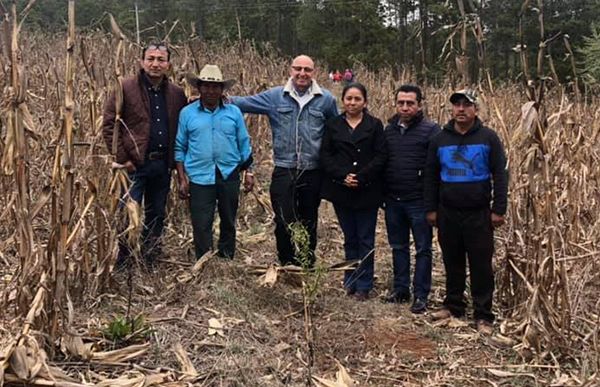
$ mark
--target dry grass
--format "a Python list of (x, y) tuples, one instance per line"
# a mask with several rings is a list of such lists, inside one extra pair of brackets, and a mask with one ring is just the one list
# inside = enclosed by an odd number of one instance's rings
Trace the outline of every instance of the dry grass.
[[(81, 385), (84, 381), (104, 385), (156, 385), (214, 385), (227, 386), (302, 385), (307, 383), (302, 290), (281, 275), (272, 287), (263, 287), (247, 267), (269, 265), (276, 259), (268, 194), (271, 165), (269, 127), (265, 117), (247, 117), (256, 155), (258, 186), (254, 194), (241, 196), (237, 260), (231, 263), (210, 259), (192, 271), (191, 230), (187, 208), (172, 194), (165, 240), (168, 255), (155, 274), (135, 270), (131, 306), (128, 301), (127, 274), (111, 272), (116, 250), (116, 202), (121, 176), (111, 171), (111, 161), (100, 135), (100, 114), (103, 100), (115, 82), (117, 67), (127, 74), (135, 72), (138, 48), (123, 40), (123, 56), (117, 56), (110, 36), (98, 34), (77, 38), (74, 53), (72, 169), (65, 168), (61, 155), (66, 143), (64, 118), (66, 55), (56, 46), (65, 36), (19, 35), (21, 52), (2, 46), (2, 153), (0, 251), (0, 322), (0, 382), (17, 385), (26, 378), (57, 379), (57, 385)], [(361, 385), (393, 386), (442, 385), (478, 386), (487, 385), (594, 385), (600, 369), (598, 340), (600, 283), (598, 265), (599, 160), (600, 104), (594, 95), (581, 96), (583, 102), (575, 103), (559, 89), (550, 90), (544, 102), (548, 120), (541, 133), (530, 110), (521, 113), (526, 98), (518, 85), (482, 88), (482, 118), (500, 133), (509, 152), (511, 176), (509, 222), (497, 235), (497, 304), (501, 336), (481, 338), (467, 321), (452, 321), (444, 326), (434, 325), (426, 318), (412, 316), (406, 308), (381, 304), (376, 298), (387, 290), (391, 263), (382, 220), (378, 224), (375, 299), (359, 304), (344, 297), (339, 273), (328, 274), (313, 307), (315, 358), (313, 374), (333, 380), (338, 360)], [(262, 56), (249, 44), (210, 46), (194, 40), (174, 48), (174, 79), (179, 83), (186, 72), (197, 71), (206, 63), (215, 63), (239, 81), (231, 93), (249, 94), (285, 82), (287, 61), (273, 53)], [(101, 336), (102, 327), (116, 315), (124, 315), (130, 305), (132, 315), (142, 313), (154, 329), (147, 345), (105, 354), (115, 346)], [(393, 79), (388, 72), (374, 74), (357, 67), (358, 79), (368, 87), (372, 113), (384, 119), (392, 115), (391, 93), (395, 86), (411, 78)], [(321, 208), (319, 256), (327, 265), (341, 261), (342, 237), (329, 203)], [(428, 115), (439, 122), (446, 122), (448, 86), (426, 88)], [(440, 305), (443, 294), (443, 274), (438, 251), (435, 258), (433, 304)], [(27, 86), (18, 100), (9, 64), (22, 62), (19, 83)], [(64, 254), (66, 266), (64, 283), (57, 284), (56, 254)], [(64, 302), (47, 297), (59, 284), (64, 286)], [(65, 177), (72, 173), (72, 191), (65, 197)], [(27, 141), (15, 143), (19, 121)], [(320, 73), (319, 80), (339, 95), (339, 86), (329, 84)], [(50, 335), (63, 339), (62, 351)], [(72, 210), (63, 210), (68, 196)]]

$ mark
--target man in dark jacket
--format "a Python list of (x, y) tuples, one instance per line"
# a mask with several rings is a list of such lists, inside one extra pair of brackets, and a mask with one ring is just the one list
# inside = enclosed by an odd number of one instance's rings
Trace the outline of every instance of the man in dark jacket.
[(506, 168), (506, 158), (503, 146), (497, 134), (492, 130), (484, 126), (477, 116), (477, 96), (472, 90), (460, 90), (450, 97), (453, 117), (438, 135), (431, 140), (427, 161), (425, 189), (425, 201), (428, 223), (438, 227), (438, 236), (443, 255), (446, 274), (446, 295), (443, 309), (432, 314), (433, 319), (442, 319), (452, 316), (461, 317), (465, 312), (464, 294), (466, 278), (466, 259), (468, 259), (475, 320), (479, 333), (491, 335), (494, 318), (492, 303), (494, 288), (494, 275), (492, 265), (493, 247), (493, 229), (503, 224), (507, 206), (508, 174)]
[[(164, 224), (166, 200), (170, 189), (170, 173), (174, 165), (174, 144), (177, 128), (179, 112), (187, 103), (183, 89), (171, 83), (166, 75), (171, 67), (168, 47), (164, 43), (149, 44), (143, 49), (139, 72), (136, 76), (125, 79), (122, 83), (122, 104), (120, 108), (121, 119), (116, 118), (117, 109), (114, 91), (105, 103), (103, 118), (103, 133), (108, 149), (112, 151), (113, 135), (116, 135), (116, 162), (126, 169), (132, 182), (128, 195), (140, 204), (144, 201), (145, 211), (143, 237), (143, 255), (147, 263), (151, 265), (160, 252), (159, 237), (161, 236)], [(122, 242), (120, 246), (118, 264), (124, 264), (130, 253)]]
[(385, 216), (389, 243), (392, 249), (394, 274), (392, 292), (384, 299), (389, 302), (408, 302), (410, 298), (410, 234), (411, 230), (416, 249), (415, 267), (413, 281), (414, 300), (410, 310), (414, 313), (423, 313), (427, 307), (427, 300), (431, 286), (432, 256), (432, 227), (426, 222), (423, 198), (423, 183), (428, 144), (431, 137), (439, 133), (440, 129), (437, 124), (425, 119), (422, 110), (422, 92), (418, 86), (406, 84), (401, 86), (395, 93), (396, 113), (390, 120), (385, 130), (385, 135), (388, 159), (384, 172), (385, 200)]

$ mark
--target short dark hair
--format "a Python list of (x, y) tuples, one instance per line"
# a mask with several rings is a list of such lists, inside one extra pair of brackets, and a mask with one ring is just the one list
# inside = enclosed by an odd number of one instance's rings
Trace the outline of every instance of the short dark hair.
[(342, 93), (342, 100), (343, 100), (348, 90), (354, 88), (358, 89), (361, 93), (366, 103), (367, 99), (367, 91), (366, 87), (362, 84), (358, 82), (353, 82), (348, 84), (343, 88)]
[(414, 93), (416, 94), (416, 98), (418, 103), (422, 103), (421, 102), (423, 98), (421, 89), (416, 85), (412, 84), (404, 84), (397, 88), (394, 94), (394, 98), (397, 99), (399, 92), (410, 93)]
[(168, 45), (164, 42), (151, 42), (144, 46), (142, 50), (142, 59), (145, 59), (145, 53), (150, 49), (157, 49), (161, 51), (166, 51), (167, 53), (167, 60), (170, 61), (170, 57), (171, 53)]

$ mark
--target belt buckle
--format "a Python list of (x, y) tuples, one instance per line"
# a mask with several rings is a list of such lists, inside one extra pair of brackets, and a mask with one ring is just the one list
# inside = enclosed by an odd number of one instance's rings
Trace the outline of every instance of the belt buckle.
[(151, 151), (148, 155), (148, 159), (151, 160), (160, 160), (164, 158), (164, 152), (156, 151), (152, 152)]

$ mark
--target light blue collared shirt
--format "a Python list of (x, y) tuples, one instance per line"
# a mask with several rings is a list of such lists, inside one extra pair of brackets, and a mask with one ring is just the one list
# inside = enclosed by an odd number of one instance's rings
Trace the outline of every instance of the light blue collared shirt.
[(202, 185), (210, 185), (215, 184), (217, 167), (225, 180), (239, 166), (249, 159), (252, 153), (249, 134), (240, 109), (232, 104), (219, 105), (213, 112), (204, 108), (198, 100), (181, 110), (175, 144), (175, 161), (183, 163), (187, 176), (192, 183)]

